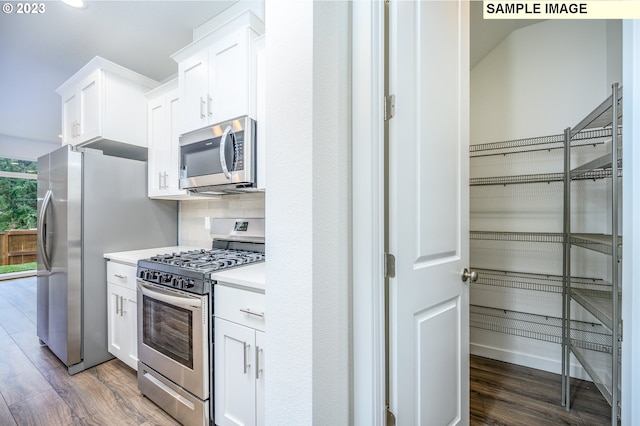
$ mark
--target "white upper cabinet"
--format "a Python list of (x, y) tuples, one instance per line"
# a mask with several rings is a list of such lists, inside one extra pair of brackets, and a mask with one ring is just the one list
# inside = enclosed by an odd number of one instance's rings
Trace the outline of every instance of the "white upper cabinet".
[(144, 93), (158, 86), (158, 82), (99, 57), (95, 57), (55, 91), (62, 97), (62, 144), (90, 146), (107, 151), (111, 148), (122, 151), (129, 146), (147, 148), (147, 100)]
[(180, 109), (181, 105), (178, 88), (178, 81), (175, 79), (147, 93), (148, 105), (148, 197), (153, 198), (181, 200), (188, 199), (199, 199), (200, 197), (192, 196), (185, 190), (179, 188), (179, 142), (178, 125), (180, 117)]
[(181, 111), (182, 117), (179, 130), (180, 134), (245, 115), (256, 118), (256, 73), (252, 45), (253, 40), (264, 33), (264, 24), (252, 11), (245, 11), (200, 39), (174, 54), (173, 58), (178, 64), (179, 93), (181, 101)]

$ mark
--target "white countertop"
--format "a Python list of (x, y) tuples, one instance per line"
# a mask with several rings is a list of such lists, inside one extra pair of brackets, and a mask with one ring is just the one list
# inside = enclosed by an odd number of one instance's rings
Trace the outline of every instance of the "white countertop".
[(257, 290), (265, 291), (265, 262), (261, 262), (223, 270), (219, 272), (212, 273), (212, 279), (217, 281), (250, 288)]
[(114, 261), (137, 266), (138, 260), (149, 258), (156, 255), (193, 250), (199, 250), (199, 247), (179, 246), (171, 246), (169, 247), (162, 247), (127, 251), (107, 253), (104, 254), (104, 258)]

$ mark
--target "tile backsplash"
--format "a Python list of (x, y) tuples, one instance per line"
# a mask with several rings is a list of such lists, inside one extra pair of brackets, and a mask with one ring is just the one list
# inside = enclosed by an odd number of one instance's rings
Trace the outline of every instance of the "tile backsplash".
[(211, 247), (211, 238), (209, 234), (209, 229), (205, 229), (205, 218), (241, 218), (264, 217), (265, 211), (265, 196), (264, 192), (259, 192), (255, 193), (226, 195), (218, 199), (214, 198), (208, 200), (180, 201), (180, 230), (179, 241), (180, 245), (205, 248)]

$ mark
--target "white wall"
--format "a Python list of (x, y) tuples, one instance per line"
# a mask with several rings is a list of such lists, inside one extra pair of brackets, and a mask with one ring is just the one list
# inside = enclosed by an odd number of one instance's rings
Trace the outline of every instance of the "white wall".
[[(621, 82), (621, 21), (566, 21), (550, 20), (516, 30), (471, 70), (471, 143), (476, 144), (523, 138), (561, 134), (566, 127), (574, 126), (610, 94), (612, 82)], [(562, 183), (471, 187), (471, 230), (495, 231), (562, 232), (563, 192)], [(471, 241), (471, 259), (472, 267), (562, 275), (562, 244), (533, 244)], [(560, 345), (479, 330), (471, 328), (471, 352), (490, 357), (559, 373), (561, 365)], [(472, 285), (470, 297), (471, 304), (560, 317), (562, 311), (560, 294)], [(478, 177), (563, 172), (563, 150), (554, 150), (506, 156), (495, 156), (471, 159), (471, 177)], [(609, 232), (611, 223), (606, 203), (608, 196), (606, 182), (575, 183), (572, 187), (572, 231)], [(585, 275), (608, 279), (611, 273), (608, 259), (604, 256), (584, 251), (572, 255), (572, 269)], [(604, 153), (604, 146), (579, 149), (572, 160), (581, 162)], [(586, 312), (574, 306), (574, 318), (592, 320)], [(578, 368), (572, 373), (582, 375)]]
[(267, 251), (266, 276), (266, 333), (268, 353), (266, 357), (266, 424), (271, 425), (350, 425), (349, 355), (350, 351), (350, 170), (350, 3), (341, 1), (327, 2), (267, 0), (265, 4), (266, 42), (266, 120), (268, 138), (266, 212)]
[(60, 147), (62, 144), (57, 144), (9, 136), (0, 134), (0, 157), (3, 157), (22, 160), (35, 161), (41, 156), (50, 152)]
[(621, 81), (622, 74), (620, 65), (609, 71), (606, 61), (613, 50), (606, 47), (612, 42), (620, 50), (620, 23), (613, 40), (608, 41), (607, 21), (597, 20), (548, 21), (525, 27), (515, 31), (473, 68), (471, 74), (471, 144), (562, 133), (564, 128), (574, 125), (609, 95), (612, 81)]

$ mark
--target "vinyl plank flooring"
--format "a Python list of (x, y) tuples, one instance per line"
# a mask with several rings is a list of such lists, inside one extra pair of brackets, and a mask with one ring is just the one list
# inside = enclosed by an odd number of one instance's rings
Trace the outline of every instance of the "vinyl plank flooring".
[(11, 337), (4, 328), (0, 324), (0, 349), (3, 347), (14, 343), (12, 338)]
[(9, 303), (23, 314), (28, 319), (35, 324), (36, 322), (36, 304), (33, 303), (37, 295), (37, 283), (35, 277), (30, 277), (4, 281), (0, 281), (0, 297), (4, 298)]
[(574, 404), (569, 412), (561, 404), (561, 379), (560, 375), (480, 357), (472, 356), (470, 376), (470, 425), (507, 425), (511, 426), (548, 425), (605, 425), (610, 423), (610, 408), (592, 383), (572, 378), (572, 399), (579, 400), (581, 404)]
[(43, 374), (50, 369), (61, 368), (65, 368), (64, 364), (56, 357), (46, 345), (41, 345), (35, 331), (28, 331), (26, 332), (14, 333), (11, 337), (24, 353), (33, 365)]
[(7, 426), (16, 426), (16, 424), (12, 414), (9, 408), (2, 397), (0, 397), (0, 425)]
[(0, 360), (0, 392), (6, 404), (10, 406), (15, 403), (28, 399), (51, 388), (49, 384), (23, 353), (18, 346), (14, 344), (3, 348)]
[(21, 426), (39, 426), (43, 425), (52, 426), (66, 426), (79, 424), (79, 419), (76, 418), (69, 407), (58, 393), (53, 388), (35, 395), (31, 398), (9, 406), (12, 414), (17, 424)]
[(31, 330), (35, 331), (35, 323), (33, 322), (14, 306), (7, 302), (5, 306), (0, 309), (0, 324), (9, 334), (18, 333)]

